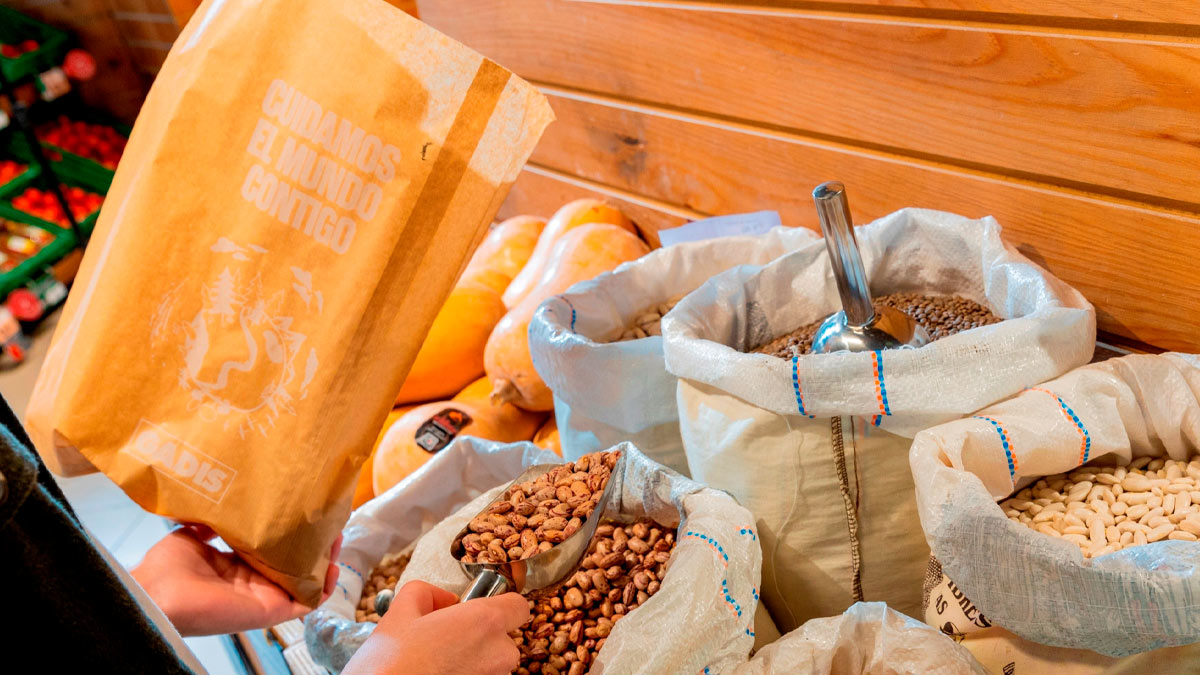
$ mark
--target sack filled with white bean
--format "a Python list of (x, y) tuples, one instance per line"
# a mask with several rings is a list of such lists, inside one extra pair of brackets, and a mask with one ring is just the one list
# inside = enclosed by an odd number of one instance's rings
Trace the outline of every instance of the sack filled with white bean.
[(660, 321), (677, 301), (714, 275), (737, 265), (764, 263), (817, 240), (816, 234), (808, 229), (777, 227), (760, 236), (732, 236), (667, 246), (589, 281), (582, 282), (541, 304), (530, 325), (529, 340), (534, 366), (554, 394), (555, 412), (565, 459), (572, 459), (628, 440), (651, 458), (683, 474), (690, 475), (679, 432), (675, 393), (676, 378), (664, 366)]
[(554, 453), (540, 449), (530, 443), (501, 444), (463, 436), (437, 454), (419, 469), (391, 488), (354, 511), (343, 529), (343, 542), (338, 559), (339, 579), (334, 593), (315, 610), (305, 617), (305, 639), (310, 653), (318, 664), (335, 672), (340, 671), (375, 628), (375, 622), (356, 620), (355, 609), (360, 603), (366, 577), (387, 555), (411, 549), (417, 540), (437, 523), (500, 482), (506, 482), (529, 466), (561, 461)]
[(968, 634), (997, 626), (1038, 644), (1088, 650), (1115, 657), (1200, 641), (1200, 520), (1192, 495), (1200, 496), (1200, 462), (1189, 463), (1200, 450), (1200, 356), (1177, 354), (1129, 356), (1084, 367), (965, 418), (918, 433), (910, 453), (921, 523), (941, 573), (930, 575), (926, 620), (947, 632)]
[(810, 619), (839, 614), (856, 601), (880, 601), (912, 617), (921, 617), (921, 576), (930, 555), (917, 518), (907, 452), (916, 431), (959, 417), (1088, 362), (1095, 347), (1094, 310), (1082, 295), (1004, 243), (997, 221), (920, 209), (904, 209), (856, 230), (863, 259), (875, 296), (902, 293), (966, 298), (1003, 321), (966, 329), (920, 348), (858, 353), (780, 355), (748, 352), (830, 315), (841, 307), (825, 244), (817, 242), (760, 267), (742, 266), (716, 276), (681, 301), (662, 322), (667, 370), (679, 379), (677, 394), (681, 434), (693, 478), (731, 493), (756, 515), (763, 541), (763, 600), (781, 630), (791, 630)]

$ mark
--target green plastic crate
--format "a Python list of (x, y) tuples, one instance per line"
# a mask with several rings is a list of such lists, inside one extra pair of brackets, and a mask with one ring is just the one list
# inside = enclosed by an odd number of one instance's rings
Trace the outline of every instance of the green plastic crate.
[[(66, 172), (71, 175), (85, 174), (99, 176), (104, 175), (111, 176), (114, 171), (89, 158), (79, 155), (47, 142), (41, 142), (48, 159), (56, 163), (56, 171), (60, 167)], [(127, 140), (131, 132), (131, 127), (118, 122), (101, 113), (88, 109), (84, 109), (67, 114), (68, 119), (106, 126), (114, 129)]]
[(40, 169), (30, 161), (21, 158), (13, 157), (0, 157), (0, 159), (13, 159), (27, 165), (26, 170), (14, 177), (4, 184), (0, 184), (0, 198), (4, 198), (21, 191), (33, 181), (39, 173)]
[(37, 226), (50, 232), (55, 235), (55, 239), (33, 256), (29, 258), (13, 269), (0, 275), (0, 300), (13, 290), (25, 284), (33, 278), (42, 274), (45, 269), (65, 256), (75, 248), (76, 242), (73, 234), (69, 231), (45, 222), (21, 212), (10, 213), (0, 212), (0, 218)]
[(37, 40), (40, 48), (15, 58), (0, 57), (0, 67), (9, 81), (14, 82), (28, 76), (36, 76), (43, 72), (61, 64), (70, 45), (70, 37), (66, 32), (35, 20), (7, 7), (0, 6), (0, 42), (7, 44), (18, 44), (27, 39)]
[[(12, 214), (16, 214), (40, 226), (64, 229), (58, 225), (41, 219), (18, 209), (12, 205), (12, 199), (18, 195), (27, 187), (31, 185), (42, 188), (37, 179), (39, 172), (29, 182), (8, 194), (0, 195), (0, 217), (7, 217)], [(112, 176), (76, 176), (62, 175), (55, 166), (55, 174), (63, 185), (75, 186), (102, 195), (106, 195), (111, 183)], [(80, 231), (85, 234), (90, 234), (99, 215), (99, 208), (78, 222)]]

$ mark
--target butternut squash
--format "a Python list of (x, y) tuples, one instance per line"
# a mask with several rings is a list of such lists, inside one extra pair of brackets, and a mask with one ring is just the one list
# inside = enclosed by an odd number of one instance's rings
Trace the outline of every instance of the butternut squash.
[(546, 418), (543, 414), (524, 411), (512, 405), (493, 406), (488, 400), (491, 390), (490, 382), (481, 377), (452, 400), (428, 403), (414, 407), (391, 426), (380, 443), (374, 458), (372, 483), (375, 494), (380, 494), (419, 468), (458, 436), (471, 436), (501, 442), (528, 441)]
[(483, 375), (483, 351), (491, 331), (506, 312), (499, 294), (490, 288), (479, 285), (459, 283), (453, 290), (438, 314), (418, 353), (413, 365), (396, 399), (397, 405), (448, 398), (473, 381)]
[(352, 502), (352, 508), (357, 508), (374, 497), (373, 482), (373, 465), (375, 454), (387, 431), (394, 423), (415, 406), (403, 406), (392, 410), (388, 415), (369, 456), (360, 469), (360, 472)]
[(503, 293), (528, 261), (546, 224), (543, 219), (532, 216), (515, 216), (498, 224), (490, 230), (474, 253), (462, 275), (460, 283), (479, 283), (492, 288), (498, 293)]
[(503, 297), (505, 306), (510, 309), (518, 305), (538, 285), (553, 260), (552, 252), (559, 240), (570, 231), (580, 226), (595, 223), (608, 223), (624, 229), (636, 235), (637, 231), (633, 223), (617, 209), (595, 199), (579, 199), (562, 206), (545, 226), (529, 259), (504, 292)]
[(545, 299), (562, 292), (578, 282), (590, 279), (649, 252), (648, 246), (628, 230), (612, 224), (588, 224), (573, 229), (561, 238), (552, 251), (549, 264), (538, 285), (500, 320), (487, 342), (484, 358), (486, 371), (494, 389), (491, 399), (494, 403), (512, 403), (527, 410), (546, 411), (553, 409), (552, 394), (533, 367), (528, 340), (528, 329), (535, 310)]
[(562, 457), (562, 451), (559, 433), (556, 422), (556, 418), (552, 415), (541, 428), (537, 431), (532, 440), (534, 444), (543, 449), (550, 450)]

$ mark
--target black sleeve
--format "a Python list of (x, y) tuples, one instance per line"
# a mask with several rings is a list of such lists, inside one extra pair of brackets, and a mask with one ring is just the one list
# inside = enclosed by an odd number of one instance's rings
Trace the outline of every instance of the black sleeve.
[(3, 631), (5, 669), (27, 661), (34, 669), (17, 668), (9, 672), (192, 673), (178, 658), (172, 646), (142, 610), (103, 556), (97, 551), (7, 403), (0, 398), (0, 567), (3, 571), (8, 628)]

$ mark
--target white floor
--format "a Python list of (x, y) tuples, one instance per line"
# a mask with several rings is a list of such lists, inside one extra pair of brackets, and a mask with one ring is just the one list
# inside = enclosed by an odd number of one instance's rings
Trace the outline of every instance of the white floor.
[[(107, 548), (121, 564), (129, 567), (139, 562), (144, 554), (169, 528), (164, 518), (145, 512), (124, 494), (118, 487), (101, 473), (72, 478), (56, 478), (63, 492), (82, 521), (99, 543)], [(45, 356), (56, 316), (51, 318), (35, 338), (26, 362), (10, 370), (0, 371), (0, 392), (22, 420), (37, 373)], [(198, 638), (187, 638), (186, 642), (211, 675), (243, 675), (247, 670), (232, 659), (224, 643), (230, 639), (224, 635)]]

